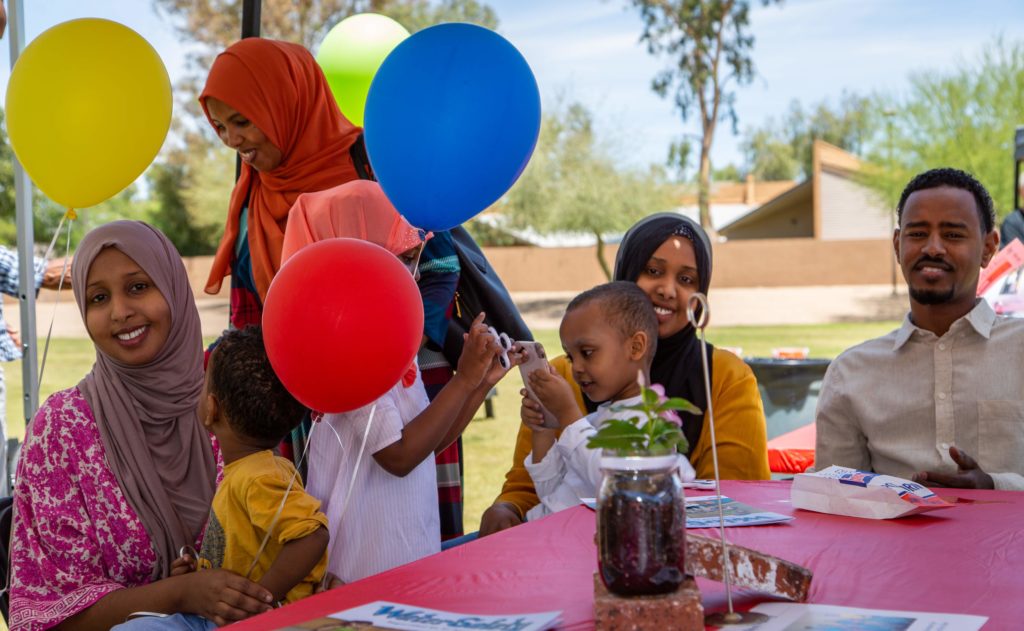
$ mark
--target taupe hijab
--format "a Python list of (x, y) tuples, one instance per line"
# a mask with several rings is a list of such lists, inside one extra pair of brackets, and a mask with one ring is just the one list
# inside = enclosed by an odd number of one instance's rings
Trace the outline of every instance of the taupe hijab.
[(84, 237), (75, 254), (72, 271), (73, 291), (84, 321), (87, 307), (86, 283), (91, 264), (103, 249), (113, 246), (129, 257), (149, 275), (171, 309), (171, 326), (166, 343), (153, 360), (142, 366), (127, 366), (97, 349), (95, 365), (78, 385), (95, 417), (108, 462), (127, 499), (140, 518), (152, 542), (158, 559), (153, 578), (168, 577), (170, 564), (183, 544), (194, 544), (208, 516), (215, 486), (216, 467), (209, 436), (197, 418), (197, 405), (202, 392), (204, 377), (200, 320), (183, 262), (172, 243), (159, 231), (140, 221), (116, 221), (97, 228)]

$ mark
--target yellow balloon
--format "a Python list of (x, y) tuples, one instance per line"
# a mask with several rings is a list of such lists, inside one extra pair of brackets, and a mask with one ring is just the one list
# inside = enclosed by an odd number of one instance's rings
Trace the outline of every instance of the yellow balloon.
[(129, 185), (146, 169), (160, 149), (170, 126), (172, 99), (169, 76), (157, 52), (144, 38), (128, 27), (109, 20), (86, 18), (61, 23), (42, 33), (26, 47), (12, 70), (6, 94), (7, 127), (13, 151), (34, 182), (49, 198), (66, 207), (81, 208), (92, 206), (112, 197)]

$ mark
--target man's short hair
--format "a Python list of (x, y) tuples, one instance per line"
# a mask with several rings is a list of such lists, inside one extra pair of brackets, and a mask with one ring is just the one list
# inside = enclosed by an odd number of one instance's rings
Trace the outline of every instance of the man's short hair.
[(594, 303), (600, 307), (604, 314), (605, 321), (617, 328), (624, 337), (628, 338), (638, 331), (644, 331), (648, 338), (648, 357), (652, 358), (657, 346), (658, 332), (658, 323), (651, 300), (639, 286), (630, 281), (613, 281), (592, 288), (577, 295), (567, 306), (566, 314), (587, 304)]
[(266, 354), (261, 326), (249, 326), (243, 329), (229, 331), (222, 336), (211, 356), (210, 387), (230, 425), (237, 432), (272, 447), (281, 441), (302, 419), (306, 410), (285, 388), (273, 369)]
[(945, 186), (961, 189), (970, 192), (974, 198), (980, 221), (985, 234), (991, 232), (995, 225), (995, 216), (992, 198), (986, 189), (978, 180), (968, 173), (955, 168), (937, 168), (919, 174), (910, 181), (902, 193), (897, 207), (898, 219), (901, 223), (905, 204), (910, 195), (915, 192)]

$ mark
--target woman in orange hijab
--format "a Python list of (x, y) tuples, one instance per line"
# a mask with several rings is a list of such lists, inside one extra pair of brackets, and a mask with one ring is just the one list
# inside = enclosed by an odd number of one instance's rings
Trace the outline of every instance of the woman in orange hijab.
[(340, 112), (322, 72), (311, 54), (301, 45), (251, 37), (233, 44), (216, 58), (199, 100), (209, 121), (224, 144), (237, 151), (242, 161), (241, 172), (232, 193), (226, 223), (205, 290), (213, 295), (219, 292), (224, 276), (231, 275), (230, 323), (235, 329), (260, 322), (264, 297), (281, 263), (281, 251), (289, 210), (299, 194), (327, 189), (369, 175), (359, 127), (352, 125)]

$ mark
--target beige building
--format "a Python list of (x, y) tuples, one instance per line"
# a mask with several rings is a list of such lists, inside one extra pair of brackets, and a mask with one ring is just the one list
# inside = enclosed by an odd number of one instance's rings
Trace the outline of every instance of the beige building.
[(891, 239), (894, 213), (888, 210), (876, 192), (858, 180), (861, 169), (861, 161), (853, 155), (824, 141), (816, 140), (812, 150), (813, 171), (810, 178), (769, 200), (753, 210), (719, 229), (720, 235), (730, 240), (796, 238), (812, 238), (825, 241)]

